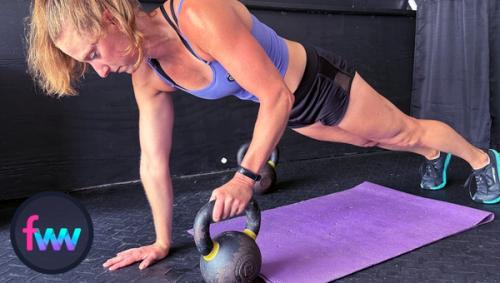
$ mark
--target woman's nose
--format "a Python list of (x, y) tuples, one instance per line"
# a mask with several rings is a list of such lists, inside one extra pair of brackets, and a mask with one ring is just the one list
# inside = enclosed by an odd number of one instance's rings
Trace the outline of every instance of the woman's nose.
[(91, 64), (94, 69), (98, 75), (102, 78), (106, 78), (108, 76), (110, 69), (107, 65), (95, 63)]

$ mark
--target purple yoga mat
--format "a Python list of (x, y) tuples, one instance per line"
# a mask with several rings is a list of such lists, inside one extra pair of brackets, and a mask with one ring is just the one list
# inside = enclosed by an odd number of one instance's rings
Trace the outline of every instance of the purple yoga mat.
[[(326, 282), (342, 277), (452, 235), (494, 220), (494, 213), (412, 195), (371, 183), (365, 182), (356, 187), (340, 192), (281, 207), (263, 211), (261, 229), (257, 239), (263, 258), (261, 275), (267, 282)], [(229, 230), (243, 230), (245, 218), (240, 217), (211, 225), (211, 236)]]

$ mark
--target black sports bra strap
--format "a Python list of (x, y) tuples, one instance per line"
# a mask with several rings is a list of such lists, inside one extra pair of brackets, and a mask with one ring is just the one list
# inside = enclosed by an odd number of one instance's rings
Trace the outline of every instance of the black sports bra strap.
[[(205, 63), (206, 63), (206, 61), (199, 57), (192, 49), (180, 32), (177, 25), (173, 23), (162, 4), (161, 6), (160, 4), (160, 9), (164, 17), (169, 24), (175, 31), (177, 33), (183, 44), (189, 51), (192, 55)], [(174, 11), (173, 4), (173, 0), (170, 0), (171, 13), (176, 23), (177, 23), (177, 18)]]
[(164, 17), (167, 21), (172, 27), (177, 33), (178, 31), (177, 26), (173, 23), (166, 11), (163, 5), (160, 5), (160, 9)]
[(150, 60), (151, 63), (158, 73), (169, 81), (176, 87), (180, 88), (180, 86), (169, 76), (168, 75), (163, 69), (160, 64), (156, 59), (152, 58)]
[(178, 26), (178, 20), (175, 12), (173, 0), (170, 0), (170, 10), (174, 21)]

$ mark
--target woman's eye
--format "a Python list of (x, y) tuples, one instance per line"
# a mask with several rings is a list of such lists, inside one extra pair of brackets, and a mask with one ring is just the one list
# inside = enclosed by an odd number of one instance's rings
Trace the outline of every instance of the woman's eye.
[(98, 52), (94, 51), (90, 53), (89, 58), (91, 60), (95, 59), (96, 57), (97, 59), (97, 53)]

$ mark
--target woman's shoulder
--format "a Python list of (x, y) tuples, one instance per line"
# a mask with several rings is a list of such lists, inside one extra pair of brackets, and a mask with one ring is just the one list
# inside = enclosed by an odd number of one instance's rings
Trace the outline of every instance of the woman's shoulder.
[(179, 29), (184, 36), (187, 37), (191, 45), (205, 57), (212, 57), (206, 47), (211, 43), (220, 44), (219, 32), (237, 32), (236, 29), (227, 29), (227, 26), (243, 24), (250, 31), (252, 27), (252, 16), (248, 9), (240, 2), (236, 0), (216, 0), (208, 1), (186, 0), (173, 0), (175, 6), (177, 2), (181, 5), (179, 9), (176, 8)]
[[(219, 19), (221, 15), (225, 15), (220, 11), (231, 11), (245, 22), (250, 17), (250, 13), (244, 4), (237, 0), (216, 0), (208, 1), (186, 0), (172, 0), (175, 8), (175, 12), (179, 22), (179, 26), (182, 28), (183, 24), (190, 27), (198, 25), (200, 28), (204, 28), (206, 23), (204, 20), (212, 18), (212, 19)], [(212, 13), (216, 17), (209, 17)]]

